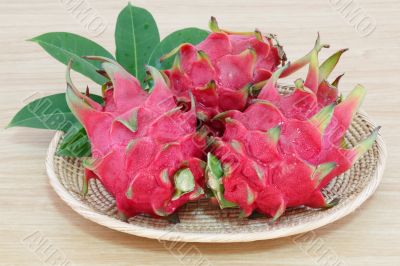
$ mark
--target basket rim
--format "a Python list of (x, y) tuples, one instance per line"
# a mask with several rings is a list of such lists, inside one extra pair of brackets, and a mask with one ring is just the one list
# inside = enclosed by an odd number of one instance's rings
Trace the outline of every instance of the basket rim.
[[(162, 229), (154, 229), (124, 222), (102, 213), (98, 212), (82, 202), (75, 199), (65, 187), (61, 183), (54, 169), (54, 157), (58, 143), (64, 133), (57, 131), (50, 144), (48, 150), (45, 164), (50, 183), (53, 188), (60, 198), (70, 206), (75, 211), (87, 219), (111, 229), (133, 235), (154, 239), (161, 241), (198, 242), (219, 243), (242, 242), (246, 242), (279, 238), (307, 232), (337, 221), (355, 210), (374, 193), (381, 182), (386, 162), (387, 150), (382, 136), (379, 134), (376, 141), (379, 155), (376, 169), (371, 180), (353, 200), (347, 203), (345, 207), (340, 208), (336, 211), (319, 219), (310, 221), (289, 227), (284, 227), (268, 231), (261, 232), (231, 233), (223, 233), (185, 232), (179, 232)], [(372, 126), (376, 128), (376, 125), (368, 116), (365, 112), (362, 111), (357, 113), (367, 122)]]

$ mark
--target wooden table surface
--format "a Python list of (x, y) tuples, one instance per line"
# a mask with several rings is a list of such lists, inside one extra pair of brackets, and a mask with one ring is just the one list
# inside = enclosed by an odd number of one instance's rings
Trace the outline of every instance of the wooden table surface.
[[(62, 254), (66, 260), (54, 265), (101, 265), (196, 265), (195, 258), (183, 254), (186, 248), (198, 249), (200, 257), (212, 265), (400, 265), (400, 143), (399, 139), (400, 133), (400, 2), (396, 0), (354, 0), (345, 11), (340, 7), (349, 0), (277, 1), (256, 0), (238, 1), (228, 0), (210, 1), (153, 1), (135, 0), (134, 4), (148, 9), (155, 15), (162, 36), (182, 27), (193, 26), (205, 28), (211, 15), (216, 16), (223, 27), (235, 30), (251, 30), (256, 27), (265, 32), (277, 33), (290, 58), (294, 59), (306, 53), (312, 47), (317, 31), (321, 33), (323, 41), (331, 44), (331, 51), (342, 48), (350, 48), (343, 58), (335, 73), (347, 72), (340, 87), (346, 93), (358, 83), (365, 85), (369, 91), (363, 107), (382, 127), (382, 132), (388, 147), (387, 166), (382, 183), (375, 194), (357, 211), (341, 220), (310, 233), (307, 241), (297, 241), (294, 237), (240, 244), (188, 244), (173, 246), (153, 240), (136, 237), (113, 231), (86, 220), (69, 208), (50, 187), (45, 171), (44, 160), (48, 144), (54, 133), (41, 130), (14, 128), (1, 131), (0, 148), (0, 265), (52, 265), (51, 254)], [(0, 0), (0, 125), (3, 129), (15, 113), (30, 99), (43, 95), (63, 92), (65, 88), (64, 74), (65, 67), (45, 53), (38, 45), (24, 41), (34, 36), (50, 31), (68, 31), (89, 37), (114, 52), (114, 27), (118, 13), (128, 1), (84, 0), (84, 4), (93, 8), (106, 24), (105, 31), (95, 36), (98, 32), (89, 31), (85, 24), (76, 19), (68, 0), (16, 0), (12, 1)], [(35, 250), (34, 240), (41, 241), (48, 246), (48, 250)], [(75, 74), (76, 83), (83, 87), (89, 81)], [(362, 19), (358, 24), (351, 20), (352, 14), (358, 14), (355, 20)], [(324, 51), (321, 56), (327, 56), (330, 52)]]

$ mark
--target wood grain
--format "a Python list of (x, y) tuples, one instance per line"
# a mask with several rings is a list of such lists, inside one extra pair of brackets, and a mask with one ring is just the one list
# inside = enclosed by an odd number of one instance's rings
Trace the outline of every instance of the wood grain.
[[(50, 244), (53, 249), (64, 255), (70, 265), (195, 265), (197, 256), (182, 255), (187, 250), (197, 250), (210, 265), (333, 265), (335, 261), (348, 265), (400, 265), (400, 208), (398, 208), (400, 184), (399, 174), (400, 144), (398, 137), (400, 130), (400, 92), (399, 88), (400, 52), (400, 2), (396, 0), (375, 0), (355, 1), (364, 13), (376, 21), (376, 29), (369, 36), (363, 37), (334, 4), (339, 1), (328, 0), (318, 1), (263, 1), (259, 0), (237, 1), (222, 0), (218, 1), (152, 1), (136, 0), (134, 4), (148, 9), (155, 15), (162, 36), (182, 27), (193, 26), (205, 28), (210, 15), (217, 16), (221, 26), (235, 30), (251, 30), (256, 27), (265, 32), (277, 32), (290, 58), (294, 59), (308, 51), (313, 44), (317, 31), (321, 34), (323, 40), (331, 44), (332, 50), (348, 47), (350, 51), (344, 56), (335, 73), (347, 72), (340, 86), (345, 93), (358, 83), (365, 85), (369, 91), (363, 109), (382, 126), (382, 133), (388, 146), (387, 168), (381, 185), (375, 195), (354, 213), (335, 223), (318, 230), (307, 236), (309, 240), (290, 237), (276, 240), (239, 244), (212, 244), (176, 245), (130, 236), (107, 229), (86, 220), (75, 213), (60, 200), (50, 187), (45, 171), (44, 162), (47, 146), (52, 137), (52, 132), (29, 129), (10, 129), (1, 131), (0, 184), (0, 265), (43, 265), (47, 257), (30, 242), (34, 236)], [(37, 94), (51, 94), (64, 91), (64, 66), (45, 54), (40, 47), (25, 40), (45, 32), (54, 31), (69, 31), (89, 37), (114, 52), (114, 26), (119, 11), (126, 5), (126, 1), (85, 0), (108, 24), (104, 32), (95, 38), (68, 8), (65, 0), (8, 1), (0, 0), (0, 81), (2, 95), (0, 99), (0, 125), (3, 129), (15, 113), (28, 99)], [(87, 83), (97, 88), (86, 79), (77, 75), (73, 78), (83, 87)], [(321, 250), (336, 258), (327, 264)], [(330, 52), (324, 51), (322, 56), (327, 56)]]

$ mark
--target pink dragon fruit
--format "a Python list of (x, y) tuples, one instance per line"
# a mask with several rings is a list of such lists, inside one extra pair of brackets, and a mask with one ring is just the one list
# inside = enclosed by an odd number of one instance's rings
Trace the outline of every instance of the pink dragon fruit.
[[(232, 110), (218, 114), (213, 120), (223, 121), (225, 125), (223, 137), (215, 137), (208, 158), (206, 173), (207, 184), (211, 189), (222, 208), (238, 206), (243, 210), (243, 216), (248, 216), (255, 210), (277, 218), (282, 215), (286, 208), (305, 205), (316, 209), (333, 206), (325, 201), (321, 191), (332, 179), (349, 169), (374, 143), (378, 133), (378, 128), (367, 138), (353, 148), (343, 148), (344, 136), (365, 95), (365, 89), (360, 85), (356, 86), (346, 99), (338, 104), (337, 87), (338, 79), (331, 85), (325, 80), (336, 64), (343, 50), (333, 55), (319, 67), (318, 62), (318, 49), (314, 48), (309, 59), (309, 71), (305, 82), (296, 81), (295, 91), (288, 95), (281, 95), (276, 85), (279, 76), (286, 72), (287, 66), (277, 70), (261, 90), (258, 95), (244, 111)], [(307, 106), (310, 108), (314, 105), (312, 112), (304, 112)], [(297, 101), (304, 104), (296, 106)]]
[(196, 116), (193, 103), (191, 110), (184, 112), (176, 105), (174, 97), (163, 77), (157, 70), (150, 68), (154, 82), (154, 86), (150, 94), (142, 90), (137, 80), (115, 62), (105, 58), (96, 57), (91, 59), (100, 60), (106, 76), (112, 81), (104, 92), (104, 105), (98, 104), (85, 95), (80, 93), (72, 83), (68, 71), (67, 78), (67, 100), (69, 107), (85, 128), (92, 145), (92, 157), (84, 162), (86, 169), (85, 192), (90, 178), (97, 178), (116, 199), (116, 204), (120, 214), (126, 218), (139, 214), (147, 214), (159, 217), (170, 215), (186, 202), (201, 198), (204, 194), (204, 170), (205, 164), (201, 159), (205, 142), (205, 135), (200, 132), (196, 132)]
[(189, 92), (192, 92), (198, 105), (198, 115), (200, 119), (206, 121), (221, 111), (230, 110), (242, 110), (246, 106), (249, 92), (250, 85), (269, 79), (272, 73), (285, 59), (284, 55), (279, 44), (274, 45), (272, 36), (266, 37), (257, 30), (251, 33), (237, 33), (221, 30), (218, 26), (216, 20), (212, 18), (209, 26), (213, 32), (202, 42), (196, 46), (191, 44), (182, 44), (161, 59), (162, 60), (176, 54), (174, 65), (171, 69), (164, 71), (171, 81), (171, 88), (180, 101), (189, 102)]

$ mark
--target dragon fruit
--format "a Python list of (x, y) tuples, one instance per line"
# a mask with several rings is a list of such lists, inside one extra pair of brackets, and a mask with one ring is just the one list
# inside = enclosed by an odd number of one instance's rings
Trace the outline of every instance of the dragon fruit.
[(246, 33), (234, 33), (219, 28), (215, 18), (211, 18), (210, 27), (212, 33), (202, 42), (197, 45), (184, 43), (160, 59), (162, 60), (176, 54), (173, 68), (163, 71), (169, 77), (171, 84), (171, 89), (181, 102), (186, 102), (190, 101), (189, 92), (193, 93), (198, 105), (197, 112), (199, 118), (205, 122), (221, 111), (232, 110), (243, 110), (246, 105), (251, 85), (267, 80), (280, 64), (284, 62), (285, 56), (279, 44), (274, 44), (274, 35), (264, 36), (258, 31)]
[[(237, 33), (221, 30), (213, 17), (209, 26), (213, 32), (199, 45), (182, 44), (163, 58), (175, 55), (175, 61), (172, 68), (161, 72), (149, 67), (149, 72), (154, 84), (149, 93), (143, 90), (138, 81), (114, 61), (99, 57), (87, 57), (102, 62), (102, 74), (110, 80), (103, 87), (104, 105), (99, 104), (77, 90), (67, 73), (67, 102), (73, 112), (85, 128), (92, 146), (92, 157), (84, 161), (85, 171), (84, 191), (86, 192), (90, 178), (97, 178), (115, 198), (120, 215), (127, 218), (139, 214), (147, 214), (156, 217), (169, 216), (185, 203), (204, 197), (206, 186), (222, 208), (240, 207), (246, 217), (257, 211), (278, 219), (288, 207), (305, 206), (316, 208), (332, 207), (335, 202), (327, 202), (321, 191), (332, 179), (346, 171), (373, 145), (378, 133), (378, 128), (367, 138), (351, 149), (347, 147), (344, 136), (365, 95), (365, 90), (360, 84), (343, 100), (337, 89), (342, 74), (332, 82), (326, 81), (346, 49), (337, 51), (320, 65), (318, 55), (321, 49), (329, 45), (321, 44), (318, 36), (313, 49), (306, 55), (290, 64), (284, 64), (284, 58), (279, 44), (274, 45), (272, 36), (265, 37), (258, 31), (251, 33)], [(279, 92), (277, 85), (279, 78), (288, 76), (306, 65), (310, 66), (306, 79), (296, 79), (294, 92), (284, 95)], [(207, 153), (207, 163), (202, 161)]]
[[(318, 62), (318, 44), (308, 56), (309, 69), (306, 81), (296, 80), (296, 88), (290, 95), (280, 95), (277, 86), (277, 79), (287, 71), (288, 65), (276, 70), (265, 85), (244, 111), (230, 110), (219, 114), (212, 119), (224, 122), (224, 134), (220, 137), (214, 137), (208, 157), (206, 176), (207, 185), (211, 189), (221, 208), (241, 207), (243, 216), (250, 216), (254, 210), (278, 219), (288, 207), (305, 206), (316, 208), (330, 207), (336, 202), (326, 202), (321, 191), (332, 179), (346, 171), (374, 144), (379, 128), (375, 129), (370, 136), (352, 148), (345, 148), (344, 136), (365, 95), (365, 90), (361, 85), (357, 85), (344, 101), (340, 101), (337, 90), (338, 78), (331, 84), (325, 81), (345, 49), (335, 53), (320, 66)], [(307, 60), (303, 59), (295, 63), (295, 68), (299, 68)]]
[(138, 81), (115, 62), (109, 59), (97, 57), (90, 58), (102, 61), (103, 74), (110, 79), (104, 91), (104, 105), (98, 104), (85, 95), (80, 93), (71, 81), (69, 74), (70, 65), (67, 74), (67, 100), (69, 107), (85, 128), (92, 146), (92, 157), (84, 161), (85, 173), (84, 192), (87, 192), (89, 178), (97, 178), (115, 198), (117, 207), (120, 215), (127, 218), (139, 214), (148, 214), (156, 217), (167, 216), (173, 213), (186, 202), (199, 199), (204, 196), (204, 173), (205, 163), (201, 159), (205, 142), (205, 136), (201, 131), (196, 132), (196, 118), (194, 102), (189, 111), (185, 112), (176, 104), (175, 99), (161, 73), (153, 68), (149, 68), (154, 81), (154, 87), (150, 93), (145, 92), (140, 86)]

